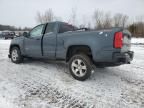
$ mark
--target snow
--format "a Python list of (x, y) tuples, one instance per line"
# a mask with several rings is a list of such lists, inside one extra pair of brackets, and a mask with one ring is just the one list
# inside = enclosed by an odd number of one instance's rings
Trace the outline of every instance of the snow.
[(144, 38), (132, 38), (132, 39), (131, 43), (134, 44), (144, 44)]
[(89, 79), (83, 82), (73, 79), (69, 72), (66, 64), (62, 62), (47, 61), (37, 60), (31, 60), (27, 59), (21, 64), (16, 64), (12, 63), (8, 57), (7, 58), (10, 40), (0, 40), (0, 108), (57, 108), (61, 107), (68, 108), (77, 108), (81, 107), (98, 108), (112, 108), (110, 107), (119, 108), (143, 108), (144, 106), (144, 65), (144, 40), (135, 38), (132, 41), (132, 49), (135, 53), (134, 59), (131, 64), (122, 65), (117, 67), (110, 67), (102, 69), (96, 69), (95, 71)]

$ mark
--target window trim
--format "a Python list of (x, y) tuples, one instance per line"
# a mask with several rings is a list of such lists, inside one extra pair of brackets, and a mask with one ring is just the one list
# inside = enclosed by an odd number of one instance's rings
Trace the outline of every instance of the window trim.
[[(45, 25), (44, 34), (43, 32), (44, 36), (46, 34), (50, 34), (48, 33), (52, 34), (50, 33), (56, 33), (57, 25), (57, 23), (50, 22)], [(47, 28), (49, 24), (53, 24), (54, 26), (54, 31), (52, 32), (48, 32), (46, 33)]]
[(43, 35), (44, 34), (45, 26), (46, 24), (42, 24), (35, 26), (29, 33), (29, 38), (35, 38), (37, 37), (32, 37), (31, 34), (32, 31), (39, 26), (42, 26), (43, 25), (42, 34)]

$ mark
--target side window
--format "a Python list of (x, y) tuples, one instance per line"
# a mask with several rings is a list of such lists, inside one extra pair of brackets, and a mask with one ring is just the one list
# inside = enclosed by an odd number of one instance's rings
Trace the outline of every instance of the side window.
[(71, 25), (65, 24), (61, 24), (59, 29), (59, 33), (62, 33), (70, 31), (74, 31), (74, 27)]
[(46, 29), (45, 34), (52, 32), (55, 32), (55, 23), (48, 23)]
[(42, 35), (42, 31), (43, 31), (44, 24), (43, 24), (41, 25), (40, 25), (34, 28), (30, 33), (30, 37), (37, 37), (41, 35)]

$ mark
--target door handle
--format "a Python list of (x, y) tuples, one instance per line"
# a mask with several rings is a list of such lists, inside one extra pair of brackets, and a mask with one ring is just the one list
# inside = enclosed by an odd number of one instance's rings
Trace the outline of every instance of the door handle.
[(35, 39), (38, 40), (40, 40), (40, 38)]

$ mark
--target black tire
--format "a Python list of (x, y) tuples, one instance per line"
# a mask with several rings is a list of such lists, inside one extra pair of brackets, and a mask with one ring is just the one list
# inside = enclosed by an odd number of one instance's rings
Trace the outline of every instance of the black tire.
[[(83, 54), (77, 54), (72, 57), (71, 58), (69, 61), (69, 70), (72, 76), (76, 79), (80, 81), (83, 81), (87, 79), (91, 76), (92, 67), (92, 63), (91, 60), (87, 55)], [(74, 63), (75, 65), (77, 61), (75, 60), (81, 60), (82, 62), (81, 67), (83, 63), (83, 67), (84, 65), (86, 67), (86, 71), (83, 72), (85, 73), (81, 72), (83, 71), (82, 67), (78, 69), (78, 67), (76, 68), (74, 67), (73, 64)], [(80, 74), (80, 73), (85, 74), (81, 76), (79, 75), (78, 74)], [(78, 70), (76, 70), (74, 69), (77, 69)], [(77, 64), (79, 64), (78, 62)], [(77, 75), (75, 74), (77, 73)]]
[[(19, 48), (17, 47), (13, 47), (11, 50), (11, 61), (14, 63), (18, 64), (22, 62), (23, 62), (23, 55), (22, 57), (21, 52)], [(13, 54), (15, 50), (17, 53), (17, 55), (14, 60)]]

